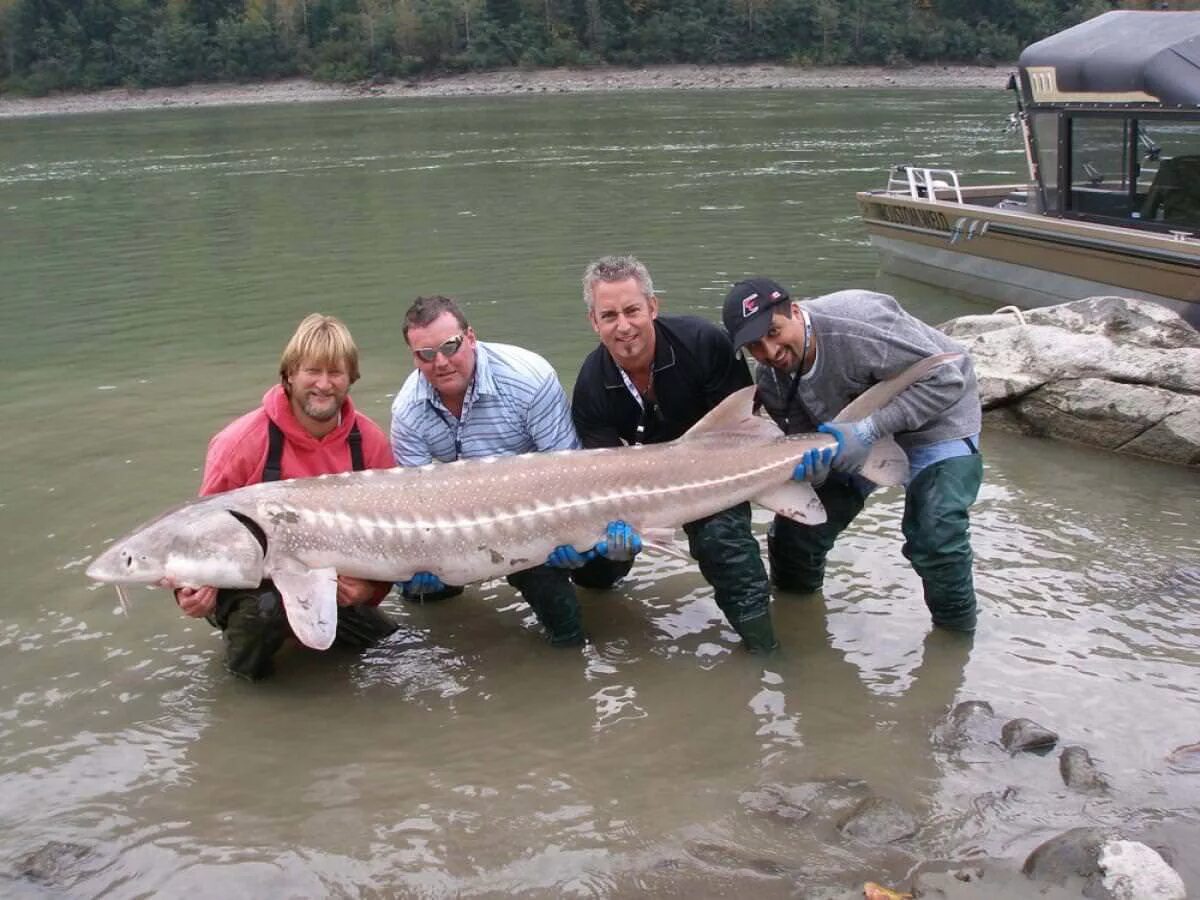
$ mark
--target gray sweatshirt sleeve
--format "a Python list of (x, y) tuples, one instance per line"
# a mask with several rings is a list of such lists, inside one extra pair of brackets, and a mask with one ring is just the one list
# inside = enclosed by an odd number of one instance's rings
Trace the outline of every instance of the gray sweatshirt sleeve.
[[(826, 337), (827, 349), (837, 358), (851, 361), (862, 382), (867, 386), (896, 376), (920, 360), (940, 353), (961, 352), (963, 357), (934, 368), (925, 378), (908, 388), (872, 416), (878, 428), (886, 434), (922, 431), (938, 419), (957, 418), (972, 404), (964, 401), (967, 394), (977, 391), (972, 363), (962, 347), (935, 329), (904, 311), (893, 297), (879, 293), (855, 290), (829, 296), (842, 300), (830, 309), (831, 333)], [(961, 423), (943, 422), (952, 429), (967, 434), (974, 433), (966, 419)]]

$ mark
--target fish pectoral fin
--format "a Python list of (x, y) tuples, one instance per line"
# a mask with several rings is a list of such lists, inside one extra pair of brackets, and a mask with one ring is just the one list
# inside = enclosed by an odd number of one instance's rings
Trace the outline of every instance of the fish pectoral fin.
[(282, 598), (288, 622), (297, 638), (305, 645), (318, 650), (328, 649), (333, 643), (337, 633), (337, 572), (331, 568), (273, 571), (270, 576)]
[(640, 533), (644, 550), (651, 551), (688, 562), (692, 562), (691, 556), (680, 550), (674, 545), (676, 529), (668, 528), (648, 528)]
[(907, 481), (909, 473), (909, 462), (907, 456), (890, 435), (879, 440), (873, 445), (861, 470), (862, 475), (876, 484), (884, 487), (902, 484)]
[(807, 482), (793, 480), (770, 488), (752, 498), (752, 501), (798, 523), (806, 525), (817, 525), (826, 522), (826, 512), (812, 485)]

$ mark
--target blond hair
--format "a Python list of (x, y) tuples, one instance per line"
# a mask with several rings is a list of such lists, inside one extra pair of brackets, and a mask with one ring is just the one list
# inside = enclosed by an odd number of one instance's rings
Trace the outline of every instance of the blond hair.
[(299, 325), (283, 351), (280, 362), (280, 376), (286, 390), (288, 383), (288, 378), (296, 372), (302, 362), (313, 362), (319, 365), (341, 367), (348, 373), (352, 385), (360, 376), (357, 347), (347, 327), (337, 318), (316, 313), (307, 316)]

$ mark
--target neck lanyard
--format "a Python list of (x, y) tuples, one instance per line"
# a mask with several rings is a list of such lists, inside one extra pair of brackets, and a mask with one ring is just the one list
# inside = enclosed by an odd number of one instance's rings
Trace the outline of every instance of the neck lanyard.
[(634, 445), (639, 445), (643, 443), (650, 416), (656, 411), (657, 403), (651, 396), (654, 386), (654, 370), (652, 361), (650, 371), (647, 391), (647, 395), (642, 395), (625, 370), (618, 365), (618, 370), (628, 390), (640, 407), (640, 414), (635, 429)]

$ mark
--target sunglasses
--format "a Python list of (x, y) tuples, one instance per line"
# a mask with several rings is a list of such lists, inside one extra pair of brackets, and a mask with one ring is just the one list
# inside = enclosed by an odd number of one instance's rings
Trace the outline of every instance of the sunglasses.
[(414, 355), (425, 362), (433, 362), (439, 353), (448, 358), (454, 356), (465, 342), (465, 335), (460, 333), (435, 347), (417, 348), (413, 350)]

